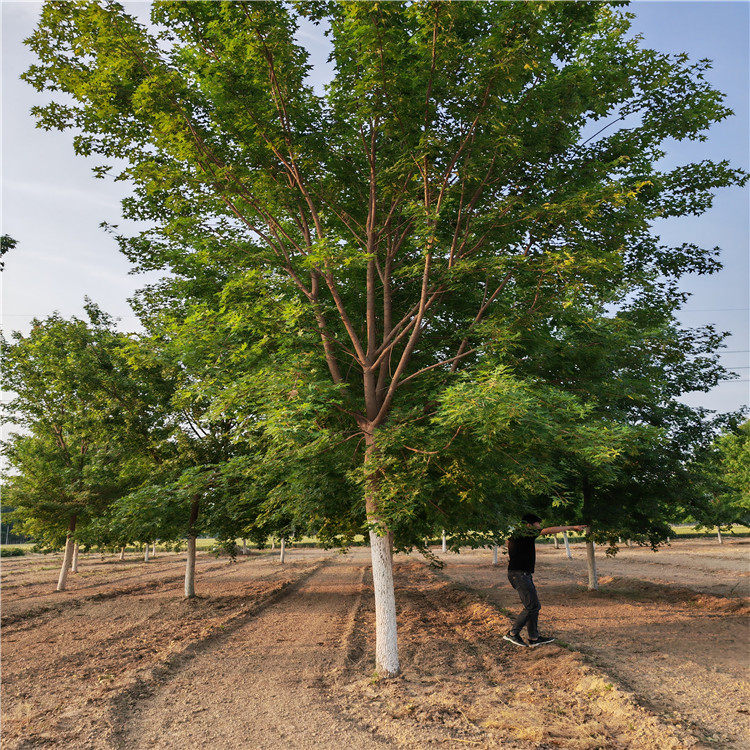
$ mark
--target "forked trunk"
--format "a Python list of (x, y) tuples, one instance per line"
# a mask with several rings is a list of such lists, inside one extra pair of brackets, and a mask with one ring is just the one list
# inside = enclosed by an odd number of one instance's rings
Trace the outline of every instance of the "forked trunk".
[(595, 543), (592, 541), (586, 541), (587, 557), (588, 579), (588, 590), (598, 590), (599, 586), (596, 566), (595, 551)]
[(74, 514), (71, 519), (66, 541), (65, 551), (57, 585), (57, 591), (64, 591), (66, 586), (67, 576), (72, 563), (74, 548), (75, 543), (72, 536), (75, 531), (77, 518)]

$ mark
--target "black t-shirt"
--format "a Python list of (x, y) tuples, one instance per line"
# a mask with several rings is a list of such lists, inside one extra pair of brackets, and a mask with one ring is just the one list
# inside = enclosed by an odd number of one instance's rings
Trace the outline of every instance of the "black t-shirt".
[(508, 566), (508, 571), (521, 571), (530, 573), (534, 573), (536, 556), (535, 545), (535, 541), (539, 534), (539, 529), (524, 526), (516, 529), (507, 540), (508, 555), (509, 559)]

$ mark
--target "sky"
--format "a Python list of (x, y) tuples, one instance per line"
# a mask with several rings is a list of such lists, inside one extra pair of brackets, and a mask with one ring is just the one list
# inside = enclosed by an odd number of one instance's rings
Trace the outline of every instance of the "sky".
[[(105, 221), (127, 229), (120, 216), (120, 201), (128, 192), (126, 185), (93, 178), (90, 168), (99, 162), (74, 155), (71, 134), (37, 129), (29, 108), (46, 100), (18, 77), (35, 59), (22, 41), (32, 33), (41, 7), (37, 1), (2, 0), (2, 164), (0, 178), (0, 231), (17, 239), (18, 247), (5, 256), (5, 270), (0, 276), (0, 317), (6, 337), (14, 330), (27, 334), (32, 318), (43, 318), (56, 311), (66, 317), (82, 315), (86, 295), (119, 320), (121, 330), (138, 330), (138, 322), (126, 300), (137, 290), (158, 276), (130, 275), (128, 262), (119, 252), (115, 241), (99, 227)], [(735, 118), (713, 126), (705, 143), (671, 143), (664, 163), (674, 165), (707, 159), (727, 159), (735, 166), (750, 171), (750, 0), (635, 0), (628, 9), (636, 15), (632, 32), (642, 34), (646, 45), (663, 52), (687, 52), (693, 59), (710, 58), (714, 63), (707, 79), (727, 96), (726, 104), (735, 111)], [(715, 276), (693, 278), (682, 285), (692, 296), (679, 316), (686, 327), (713, 323), (719, 330), (731, 332), (721, 361), (740, 376), (708, 393), (688, 394), (684, 401), (723, 412), (750, 405), (750, 187), (726, 189), (717, 195), (713, 208), (701, 217), (684, 217), (656, 223), (654, 229), (667, 244), (693, 243), (722, 249), (723, 270)], [(147, 12), (146, 2), (138, 4), (139, 14)]]

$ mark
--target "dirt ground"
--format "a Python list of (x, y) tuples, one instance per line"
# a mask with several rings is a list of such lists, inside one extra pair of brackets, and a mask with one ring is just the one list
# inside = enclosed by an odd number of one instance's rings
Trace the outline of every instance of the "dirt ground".
[(538, 545), (537, 583), (542, 601), (540, 628), (558, 639), (554, 645), (525, 650), (501, 640), (519, 603), (505, 577), (504, 558), (494, 567), (490, 550), (437, 553), (446, 566), (436, 572), (419, 555), (395, 556), (401, 676), (381, 681), (373, 673), (374, 618), (368, 549), (356, 549), (345, 555), (315, 550), (288, 550), (285, 565), (268, 552), (230, 560), (199, 554), (196, 600), (183, 600), (184, 554), (160, 553), (151, 561), (83, 556), (79, 573), (70, 575), (68, 592), (55, 592), (59, 557), (35, 555), (2, 560), (2, 745), (4, 749), (125, 750), (131, 748), (345, 750), (447, 748), (667, 750), (750, 747), (750, 541), (680, 541), (660, 551), (625, 547), (613, 560), (597, 553), (601, 590), (587, 592), (584, 548), (574, 544), (572, 559), (550, 545)]

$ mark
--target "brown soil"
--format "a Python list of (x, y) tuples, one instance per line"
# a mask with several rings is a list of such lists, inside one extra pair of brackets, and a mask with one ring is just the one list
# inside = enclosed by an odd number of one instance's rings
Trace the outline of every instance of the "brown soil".
[(584, 548), (574, 545), (572, 561), (549, 545), (539, 545), (536, 579), (543, 605), (541, 625), (558, 643), (536, 649), (522, 649), (501, 640), (520, 602), (506, 580), (502, 557), (496, 568), (488, 550), (438, 555), (447, 565), (435, 572), (419, 556), (395, 556), (402, 675), (390, 681), (373, 675), (374, 618), (367, 549), (344, 555), (314, 550), (292, 550), (283, 566), (270, 554), (253, 554), (236, 562), (199, 555), (196, 601), (181, 598), (184, 555), (162, 553), (150, 562), (83, 557), (80, 573), (70, 575), (68, 592), (55, 593), (58, 558), (35, 556), (3, 560), (2, 667), (3, 749), (62, 748), (73, 750), (125, 750), (129, 748), (347, 750), (391, 748), (542, 748), (663, 750), (750, 747), (749, 597), (748, 543), (732, 539), (721, 546), (712, 541), (683, 541), (658, 552), (625, 548), (614, 560), (598, 555), (601, 590), (587, 592)]

